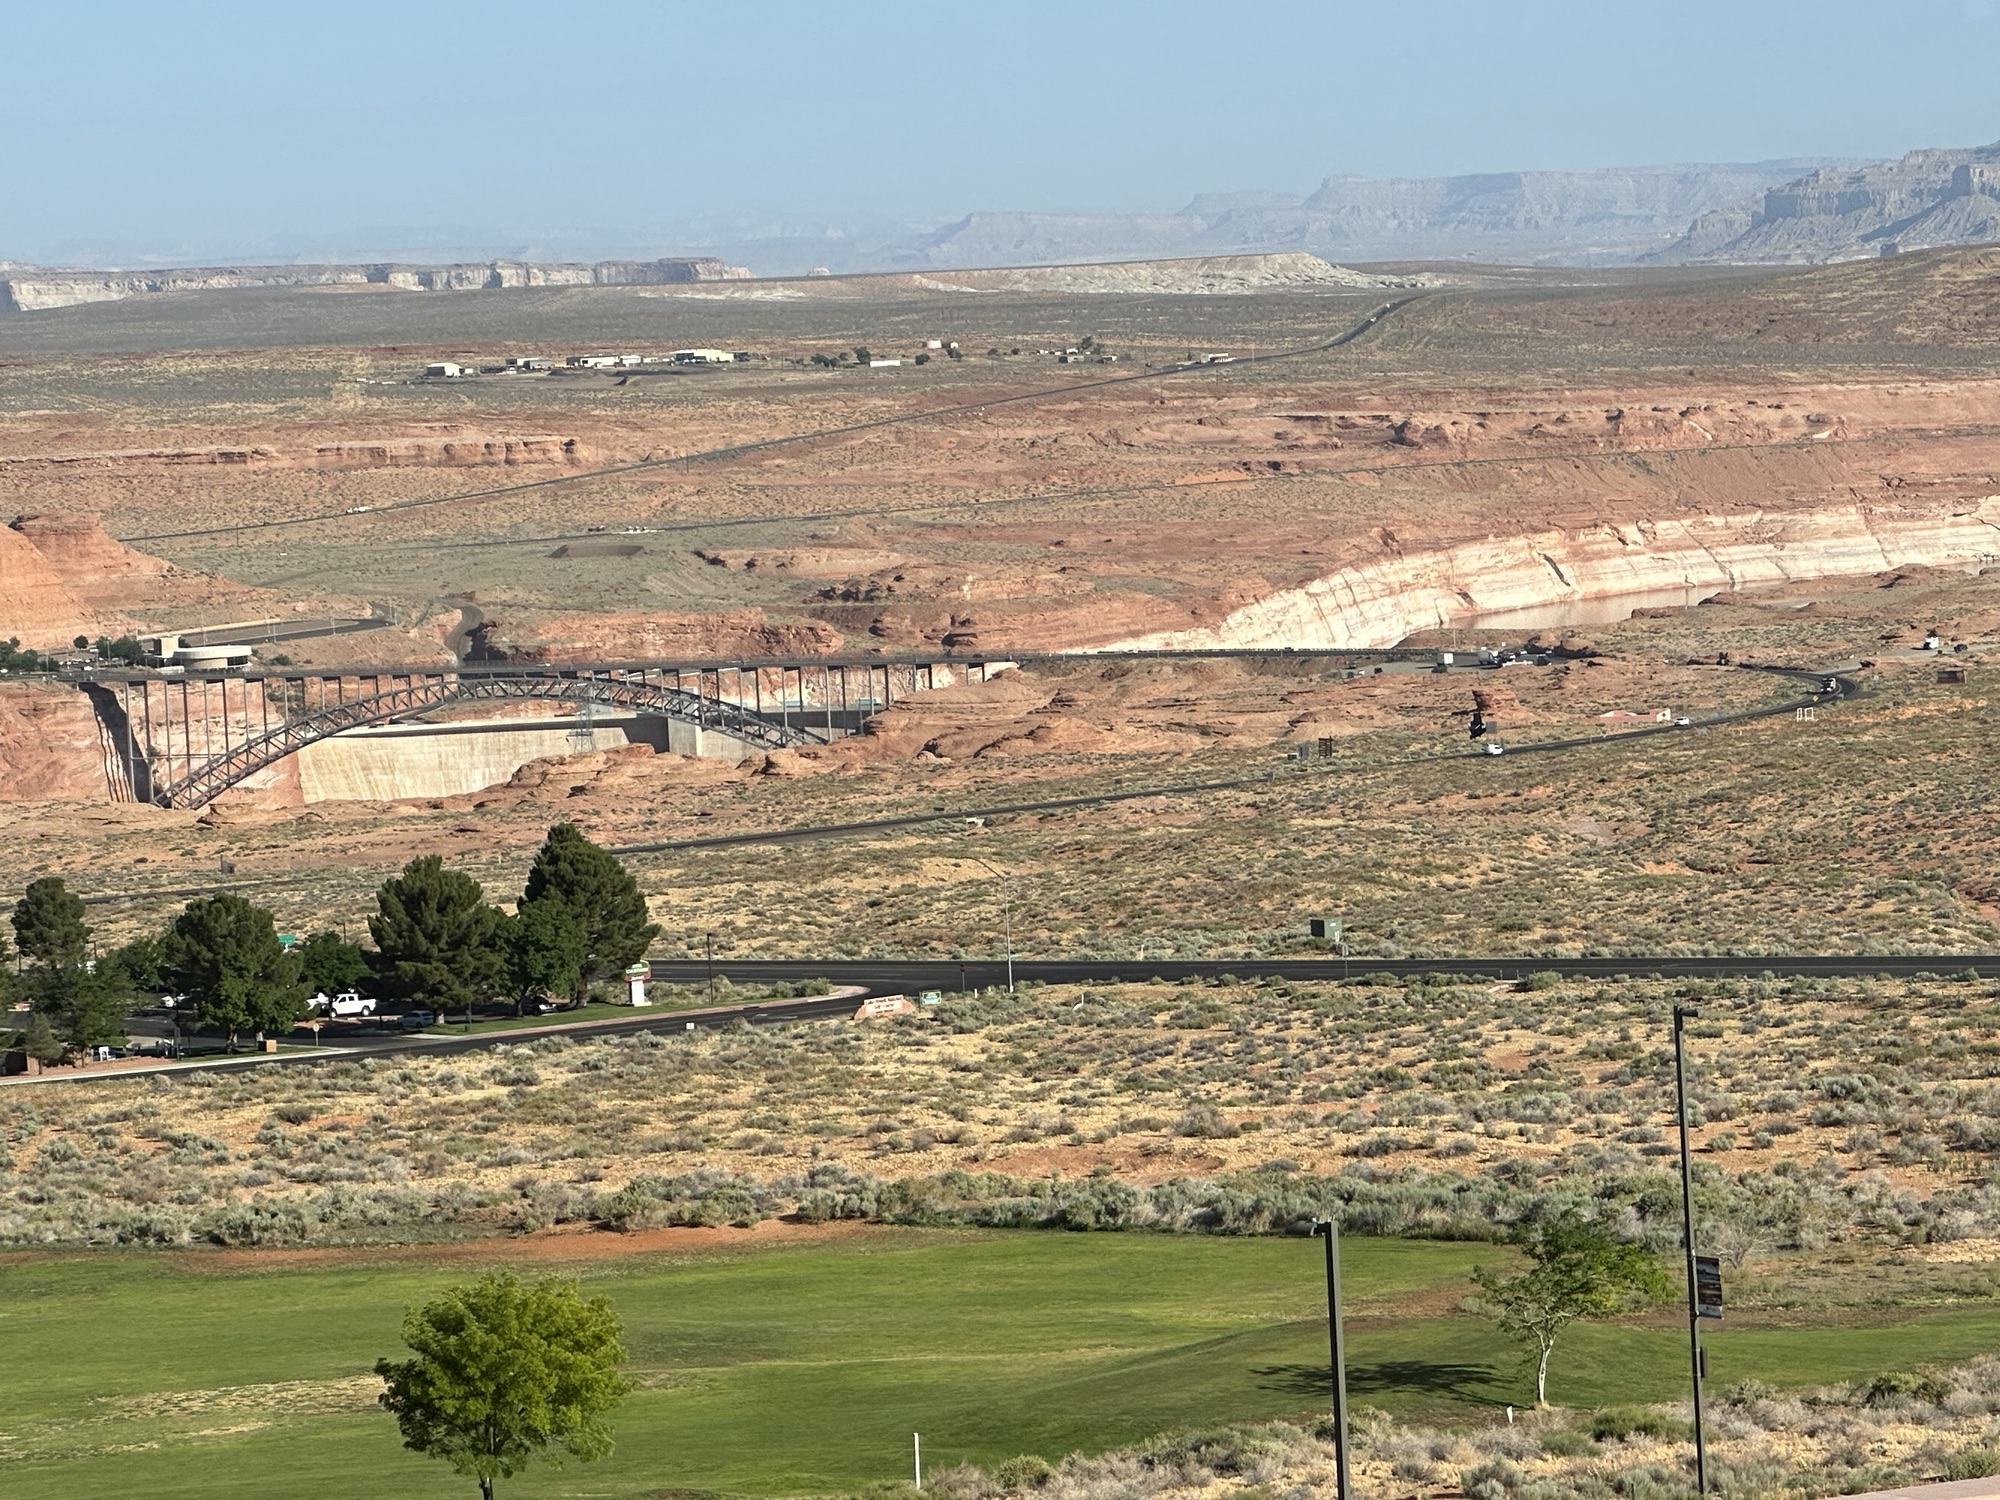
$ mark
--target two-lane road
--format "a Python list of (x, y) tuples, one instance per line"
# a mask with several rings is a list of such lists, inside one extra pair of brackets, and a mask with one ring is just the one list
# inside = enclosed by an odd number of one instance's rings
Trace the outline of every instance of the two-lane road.
[[(2000, 953), (1939, 955), (1797, 955), (1550, 957), (1539, 956), (1398, 958), (1326, 955), (1306, 958), (1178, 959), (1016, 959), (1012, 965), (1016, 981), (1071, 984), (1201, 980), (1229, 975), (1242, 979), (1271, 977), (1301, 982), (1337, 981), (1367, 974), (1389, 974), (1401, 979), (1434, 974), (1501, 981), (1547, 972), (1573, 978), (1658, 977), (1674, 978), (1805, 977), (1956, 975), (1971, 969), (1983, 975), (2000, 975)], [(712, 972), (740, 983), (763, 985), (820, 978), (879, 994), (1004, 987), (1008, 970), (1004, 957), (979, 959), (716, 959)], [(654, 960), (654, 981), (699, 985), (709, 969), (704, 960)]]

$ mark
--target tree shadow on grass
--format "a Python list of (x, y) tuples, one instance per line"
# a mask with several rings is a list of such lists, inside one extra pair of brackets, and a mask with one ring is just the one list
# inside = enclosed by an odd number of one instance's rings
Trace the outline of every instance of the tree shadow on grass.
[[(1499, 1382), (1499, 1372), (1489, 1365), (1411, 1360), (1395, 1360), (1366, 1365), (1349, 1365), (1347, 1387), (1350, 1396), (1394, 1393), (1450, 1400), (1464, 1404), (1498, 1407), (1505, 1404), (1494, 1392)], [(1282, 1364), (1253, 1367), (1261, 1387), (1300, 1395), (1327, 1396), (1331, 1390), (1328, 1367), (1316, 1364)]]

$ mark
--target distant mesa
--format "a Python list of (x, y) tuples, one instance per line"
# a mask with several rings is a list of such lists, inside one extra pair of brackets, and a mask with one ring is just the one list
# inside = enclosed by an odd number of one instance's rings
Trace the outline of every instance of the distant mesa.
[[(944, 287), (913, 279), (911, 290), (1200, 291), (1242, 287), (1244, 261), (1279, 256), (1315, 257), (1346, 268), (1451, 261), (1538, 266), (1831, 263), (1908, 251), (2000, 242), (2000, 143), (1980, 147), (1918, 150), (1892, 161), (1810, 158), (1562, 171), (1515, 171), (1422, 178), (1327, 177), (1309, 194), (1262, 191), (1203, 193), (1167, 214), (976, 211), (934, 230), (870, 236), (782, 235), (711, 241), (706, 256), (571, 263), (503, 259), (436, 265), (401, 263), (215, 266), (144, 270), (59, 269), (0, 261), (0, 313), (36, 311), (166, 292), (253, 288), (383, 287), (429, 292), (572, 286), (671, 287), (689, 291), (762, 277), (833, 280), (886, 273), (953, 283)], [(1170, 262), (1240, 263), (1207, 288), (1175, 272), (1165, 287), (1137, 286), (1138, 276), (1050, 278), (1054, 270)], [(974, 272), (1006, 272), (1013, 282), (980, 287), (968, 279)], [(753, 295), (787, 299), (795, 288), (766, 284)], [(1277, 277), (1286, 285), (1302, 280), (1296, 265)]]
[(2000, 143), (1967, 150), (1918, 150), (1893, 161), (1842, 169), (1825, 168), (1771, 189), (1754, 199), (1699, 216), (1680, 239), (1650, 259), (1663, 263), (1765, 264), (1829, 263), (1902, 252), (2000, 241)]
[(668, 285), (749, 278), (750, 270), (710, 257), (581, 263), (507, 261), (429, 266), (390, 263), (211, 267), (124, 271), (100, 271), (8, 266), (0, 280), (0, 312), (38, 311), (165, 292), (376, 285), (412, 291), (461, 291), (524, 287)]

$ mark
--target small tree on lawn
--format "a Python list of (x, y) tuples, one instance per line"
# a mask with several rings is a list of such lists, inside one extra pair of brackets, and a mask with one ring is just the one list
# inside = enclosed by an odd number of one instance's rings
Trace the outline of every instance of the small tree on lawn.
[(505, 931), (508, 986), (516, 997), (517, 1013), (530, 1000), (543, 995), (572, 994), (578, 986), (587, 952), (586, 935), (565, 906), (551, 899), (522, 905), (517, 916), (509, 920)]
[(473, 1002), (493, 994), (502, 982), (501, 911), (486, 903), (481, 885), (463, 872), (445, 869), (438, 855), (417, 857), (377, 890), (378, 913), (368, 920), (376, 951), (370, 962), (385, 988), (398, 997), (424, 1000), (442, 1010), (468, 1010)]
[(288, 1032), (305, 1012), (296, 961), (279, 944), (272, 913), (233, 894), (225, 893), (189, 902), (162, 942), (161, 977), (176, 991), (192, 999), (199, 1022), (225, 1030), (232, 1051), (241, 1031)]
[(68, 891), (61, 877), (49, 876), (32, 881), (15, 905), (12, 919), (18, 951), (32, 963), (57, 968), (83, 964), (91, 929), (84, 922), (83, 901)]
[(551, 827), (530, 871), (518, 906), (523, 913), (540, 904), (553, 903), (565, 910), (584, 936), (585, 951), (578, 977), (579, 989), (591, 980), (618, 973), (642, 958), (661, 929), (649, 920), (646, 902), (631, 874), (613, 854), (589, 841), (574, 825), (564, 821)]
[(518, 1474), (538, 1452), (553, 1446), (585, 1462), (608, 1454), (614, 1446), (607, 1418), (632, 1387), (618, 1372), (626, 1357), (618, 1319), (605, 1298), (583, 1299), (576, 1282), (555, 1279), (525, 1285), (511, 1273), (496, 1273), (455, 1289), (406, 1315), (402, 1332), (415, 1357), (404, 1361), (378, 1360), (375, 1369), (387, 1386), (379, 1400), (396, 1418), (407, 1448), (442, 1459), (460, 1474), (477, 1479), (483, 1500), (491, 1500), (495, 1480)]
[(1548, 1363), (1558, 1335), (1574, 1321), (1614, 1314), (1659, 1298), (1667, 1289), (1666, 1277), (1652, 1256), (1640, 1247), (1612, 1237), (1574, 1214), (1522, 1227), (1513, 1238), (1530, 1262), (1526, 1271), (1505, 1280), (1482, 1268), (1475, 1268), (1472, 1279), (1479, 1288), (1478, 1309), (1505, 1332), (1529, 1341), (1537, 1351), (1535, 1405), (1545, 1407)]

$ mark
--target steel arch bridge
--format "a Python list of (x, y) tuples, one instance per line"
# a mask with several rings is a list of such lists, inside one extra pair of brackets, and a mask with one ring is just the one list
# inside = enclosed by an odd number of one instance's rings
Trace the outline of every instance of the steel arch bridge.
[[(247, 695), (241, 700), (246, 737), (232, 743), (227, 727), (232, 720), (228, 685), (222, 685), (224, 734), (218, 750), (204, 733), (200, 752), (189, 747), (176, 757), (169, 741), (166, 776), (150, 776), (150, 800), (166, 808), (200, 808), (227, 789), (309, 745), (347, 731), (400, 720), (465, 702), (537, 700), (612, 708), (674, 719), (771, 750), (825, 739), (789, 713), (780, 718), (719, 696), (691, 690), (674, 681), (649, 680), (646, 674), (541, 673), (445, 673), (376, 680), (376, 691), (305, 705), (300, 713), (281, 703), (281, 721), (252, 730)], [(265, 690), (259, 697), (268, 722), (271, 694)]]

